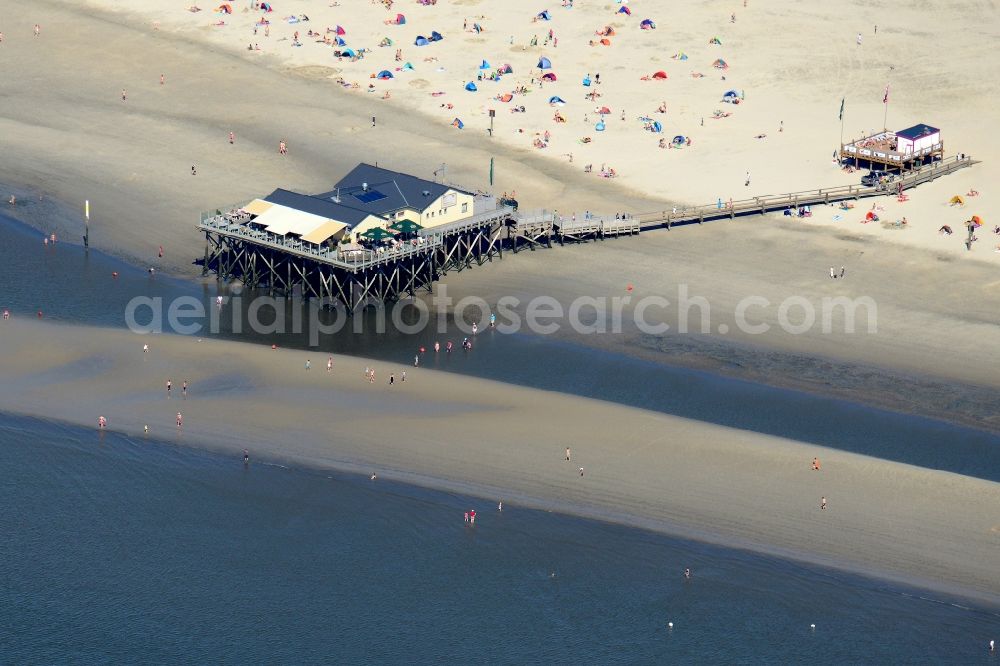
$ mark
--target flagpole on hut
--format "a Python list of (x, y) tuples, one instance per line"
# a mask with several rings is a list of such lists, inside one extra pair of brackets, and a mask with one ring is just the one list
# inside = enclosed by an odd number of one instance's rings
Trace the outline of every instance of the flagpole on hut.
[(839, 115), (840, 125), (840, 144), (841, 156), (843, 149), (844, 143), (843, 139), (844, 131), (844, 114), (845, 98), (842, 99)]
[(887, 84), (883, 100), (884, 108), (884, 131), (887, 131), (887, 115), (889, 95), (889, 84)]
[(85, 249), (89, 249), (89, 200), (85, 200), (85, 228), (84, 243)]

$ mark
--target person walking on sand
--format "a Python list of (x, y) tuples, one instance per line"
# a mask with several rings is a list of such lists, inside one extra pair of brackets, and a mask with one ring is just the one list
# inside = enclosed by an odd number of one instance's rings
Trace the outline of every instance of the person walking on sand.
[(282, 155), (286, 155), (287, 153), (287, 146), (285, 140), (281, 140), (280, 142), (279, 140), (279, 154)]
[(580, 477), (583, 477), (584, 475), (584, 468), (582, 467), (579, 468), (579, 473)]
[(376, 128), (376, 117), (374, 116), (373, 115), (371, 120), (373, 129), (375, 126)]
[(565, 460), (570, 462), (571, 458), (571, 452), (570, 447), (566, 447), (565, 452)]
[(127, 101), (127, 92), (125, 88), (123, 88), (121, 92), (121, 98), (123, 103)]
[(183, 419), (182, 415), (179, 411), (176, 415), (176, 425), (178, 428), (182, 427), (183, 423)]
[(369, 376), (370, 378), (370, 383), (374, 384), (375, 382), (375, 370), (376, 369), (372, 368)]
[(824, 511), (827, 507), (827, 501), (824, 495), (822, 498), (821, 496), (821, 504), (820, 508)]
[(161, 73), (160, 77), (159, 82), (161, 86), (165, 84), (165, 75)]
[(862, 36), (860, 32), (857, 35), (856, 40), (857, 46), (861, 46), (862, 44)]
[(186, 399), (187, 395), (188, 385), (188, 383), (185, 379), (182, 383), (182, 397)]
[(835, 272), (834, 267), (831, 266), (830, 269), (830, 276), (831, 278), (835, 278), (836, 276)]
[(168, 399), (169, 399), (171, 395), (172, 385), (172, 381), (168, 379), (166, 383), (166, 387), (167, 395)]
[(230, 145), (234, 145), (235, 139), (235, 135), (233, 131), (229, 131), (228, 138)]
[(404, 369), (402, 372), (401, 378), (401, 382), (405, 382), (406, 380), (406, 372)]
[(390, 386), (394, 384), (394, 373), (390, 373), (389, 382), (389, 384)]
[(149, 348), (148, 344), (144, 344), (143, 347), (143, 352), (144, 354), (148, 353), (149, 349)]
[(307, 371), (311, 369), (311, 363), (310, 359), (307, 359), (305, 362), (305, 370), (307, 370)]
[(745, 183), (745, 187), (748, 187), (750, 183), (750, 173), (748, 170), (746, 173)]
[(35, 37), (41, 36), (40, 35), (40, 25), (36, 23), (33, 28), (33, 32)]
[(845, 274), (845, 268), (843, 265), (840, 270), (840, 278), (844, 278)]
[(329, 355), (327, 363), (327, 371), (328, 373), (332, 372), (333, 366), (333, 357)]
[(820, 461), (815, 456), (812, 462), (812, 470), (817, 471), (821, 469)]

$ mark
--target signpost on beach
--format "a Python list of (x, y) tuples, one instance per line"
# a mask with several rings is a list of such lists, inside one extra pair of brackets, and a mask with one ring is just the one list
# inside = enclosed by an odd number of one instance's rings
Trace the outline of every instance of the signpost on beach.
[(89, 249), (89, 200), (85, 200), (85, 228), (84, 243), (85, 249)]
[(489, 134), (492, 139), (494, 130), (495, 109), (489, 109), (490, 126), (489, 130)]

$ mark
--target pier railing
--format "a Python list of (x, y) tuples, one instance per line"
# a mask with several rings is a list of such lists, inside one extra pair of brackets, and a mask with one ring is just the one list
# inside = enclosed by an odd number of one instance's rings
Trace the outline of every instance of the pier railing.
[(900, 186), (905, 190), (977, 163), (969, 156), (957, 156), (926, 165), (907, 173), (886, 186), (845, 185), (783, 194), (755, 196), (751, 198), (713, 204), (679, 207), (667, 210), (636, 215), (642, 230), (678, 224), (698, 223), (714, 219), (727, 218), (751, 214), (759, 214), (801, 206), (827, 204), (840, 201), (892, 194)]

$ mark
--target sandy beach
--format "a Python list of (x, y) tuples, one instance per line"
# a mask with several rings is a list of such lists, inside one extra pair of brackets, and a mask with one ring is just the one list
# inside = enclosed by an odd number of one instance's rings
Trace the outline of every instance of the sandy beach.
[[(138, 338), (128, 332), (10, 320), (3, 323), (3, 344), (0, 348), (0, 411), (52, 417), (93, 428), (96, 445), (98, 415), (108, 418), (108, 427), (140, 439), (147, 424), (153, 437), (232, 453), (236, 465), (244, 447), (256, 457), (343, 468), (439, 487), (456, 488), (491, 499), (608, 518), (841, 567), (860, 569), (995, 601), (1000, 592), (995, 575), (1000, 524), (997, 484), (610, 404), (411, 367), (393, 367), (360, 358), (335, 357), (333, 373), (325, 370), (326, 357), (253, 345), (168, 336)], [(365, 363), (376, 368), (376, 383), (364, 379)], [(822, 461), (820, 472), (809, 469), (814, 456)], [(71, 350), (60, 343), (69, 334), (75, 341)], [(187, 398), (181, 395), (182, 381), (191, 383)], [(183, 428), (175, 428), (176, 412), (183, 414)], [(173, 380), (172, 397), (167, 398), (166, 379)], [(572, 461), (564, 460), (565, 447), (571, 447)]]
[[(555, 337), (647, 359), (963, 423), (992, 432), (1000, 430), (996, 354), (1000, 341), (995, 209), (1000, 139), (984, 128), (998, 85), (982, 49), (998, 37), (995, 7), (894, 7), (892, 25), (879, 6), (804, 2), (792, 8), (699, 3), (666, 11), (636, 0), (626, 18), (615, 3), (548, 7), (552, 20), (533, 21), (544, 6), (439, 0), (435, 5), (279, 0), (267, 15), (234, 1), (232, 15), (163, 0), (0, 2), (0, 184), (18, 199), (3, 212), (72, 244), (82, 236), (83, 200), (90, 199), (92, 247), (188, 280), (199, 277), (204, 240), (195, 229), (199, 214), (281, 188), (323, 192), (361, 160), (430, 178), (445, 163), (445, 180), (487, 190), (490, 159), (496, 160), (495, 193), (515, 191), (524, 208), (636, 212), (858, 182), (830, 160), (842, 133), (837, 108), (846, 99), (845, 140), (880, 126), (886, 110), (891, 129), (925, 122), (941, 128), (949, 154), (970, 153), (982, 163), (912, 191), (906, 203), (891, 197), (862, 201), (852, 210), (817, 206), (808, 219), (768, 215), (523, 254), (447, 277), (449, 294), (487, 300), (629, 296), (628, 314), (643, 297), (665, 297), (676, 305), (681, 287), (711, 304), (710, 324), (685, 335), (645, 333), (628, 322), (619, 335), (583, 335), (563, 326)], [(325, 373), (325, 352), (271, 351), (262, 346), (37, 323), (18, 313), (0, 329), (0, 411), (35, 415), (96, 428), (98, 415), (136, 437), (148, 423), (154, 436), (224, 451), (335, 467), (613, 520), (877, 574), (998, 601), (999, 494), (995, 483), (622, 406), (421, 369), (378, 367), (376, 385), (364, 381), (365, 359), (336, 356), (334, 373)], [(780, 326), (779, 303), (868, 298), (878, 306), (876, 330), (789, 333)], [(767, 299), (751, 316), (769, 332), (749, 334), (734, 324), (734, 313), (746, 298)], [(345, 47), (370, 48), (362, 59), (339, 58), (324, 40), (343, 26)], [(962, 224), (973, 214), (986, 218), (973, 250), (965, 250)], [(647, 321), (680, 327), (678, 308), (647, 309)], [(873, 204), (884, 221), (908, 218), (906, 228), (860, 222)], [(549, 58), (558, 80), (538, 85), (542, 57)], [(658, 140), (690, 136), (690, 146), (660, 149)], [(477, 79), (508, 62), (513, 70), (498, 81)], [(583, 171), (587, 164), (613, 166), (615, 179)], [(417, 48), (415, 38), (434, 29), (445, 39)], [(741, 92), (738, 106), (719, 101), (729, 88)], [(948, 205), (950, 196), (974, 191), (962, 207)], [(611, 45), (589, 45), (607, 25)], [(497, 109), (494, 137), (487, 135), (489, 108)], [(608, 105), (604, 131), (595, 130), (601, 105)], [(193, 385), (187, 401), (176, 396), (184, 379)], [(808, 469), (814, 455), (824, 461), (821, 473)], [(523, 85), (532, 92), (494, 99)], [(402, 11), (406, 25), (384, 24)], [(667, 80), (642, 80), (663, 69)]]

